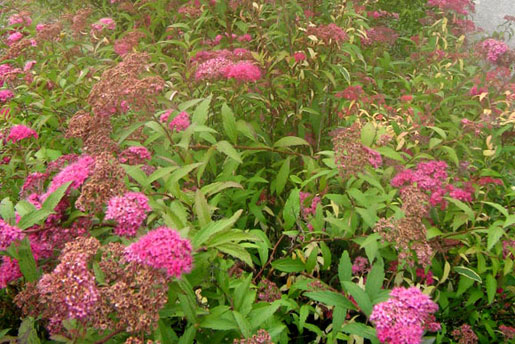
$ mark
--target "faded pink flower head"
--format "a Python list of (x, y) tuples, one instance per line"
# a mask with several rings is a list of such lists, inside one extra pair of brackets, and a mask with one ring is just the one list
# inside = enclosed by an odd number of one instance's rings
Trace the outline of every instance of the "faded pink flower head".
[(191, 271), (193, 259), (192, 258), (192, 247), (190, 241), (186, 239), (182, 239), (177, 231), (163, 226), (149, 232), (143, 236), (136, 242), (130, 245), (126, 249), (126, 257), (128, 261), (133, 261), (148, 265), (157, 269), (164, 269), (169, 277), (175, 277), (180, 278), (183, 273), (187, 273)]
[(7, 102), (9, 100), (14, 97), (14, 94), (11, 90), (7, 90), (3, 89), (5, 90), (0, 90), (0, 102), (3, 103)]
[(91, 26), (93, 30), (99, 32), (103, 30), (103, 29), (114, 30), (116, 29), (116, 25), (115, 21), (111, 18), (106, 17), (108, 18), (103, 18), (99, 19), (96, 23), (92, 24)]
[(189, 127), (191, 123), (190, 122), (189, 114), (188, 113), (183, 111), (183, 112), (179, 113), (169, 124), (169, 128), (173, 131), (174, 131), (178, 132), (183, 131)]
[(500, 56), (504, 54), (508, 49), (507, 43), (493, 39), (487, 39), (481, 43), (481, 47), (486, 50), (487, 58), (488, 60), (492, 62), (496, 62)]
[(226, 67), (224, 72), (224, 76), (229, 79), (233, 78), (240, 81), (249, 82), (255, 82), (261, 78), (261, 70), (250, 61), (241, 61)]
[(120, 153), (119, 161), (124, 164), (129, 164), (131, 165), (144, 163), (146, 161), (151, 160), (152, 157), (151, 154), (146, 147), (142, 146), (131, 146)]
[(15, 143), (21, 140), (32, 137), (37, 138), (39, 138), (37, 134), (34, 130), (23, 125), (16, 125), (11, 128), (11, 129), (9, 134), (7, 138), (7, 141), (11, 141)]
[(120, 236), (132, 237), (135, 236), (137, 231), (147, 216), (146, 213), (152, 210), (151, 209), (148, 204), (148, 199), (144, 194), (137, 192), (130, 192), (120, 196), (114, 197), (109, 200), (105, 218), (107, 220), (114, 220), (118, 223), (114, 230), (114, 233)]
[(7, 39), (7, 44), (10, 45), (11, 45), (16, 42), (22, 39), (23, 38), (23, 34), (19, 32), (15, 32), (11, 34), (10, 34)]
[(8, 25), (14, 26), (14, 25), (18, 27), (21, 26), (28, 26), (32, 24), (32, 20), (29, 15), (22, 13), (17, 13), (12, 15), (11, 15), (8, 20)]
[(306, 56), (304, 52), (295, 52), (293, 56), (296, 62), (298, 63), (303, 61), (306, 60)]
[(198, 66), (195, 73), (195, 80), (214, 80), (222, 78), (227, 67), (231, 66), (233, 63), (232, 61), (224, 57), (214, 57), (216, 58), (209, 59)]
[(440, 324), (436, 322), (432, 314), (438, 310), (438, 305), (430, 299), (430, 297), (424, 294), (415, 286), (410, 288), (394, 288), (391, 293), (389, 300), (380, 303), (374, 306), (370, 319), (375, 324), (378, 338), (382, 343), (395, 344), (421, 344), (424, 331), (438, 331), (440, 328)]

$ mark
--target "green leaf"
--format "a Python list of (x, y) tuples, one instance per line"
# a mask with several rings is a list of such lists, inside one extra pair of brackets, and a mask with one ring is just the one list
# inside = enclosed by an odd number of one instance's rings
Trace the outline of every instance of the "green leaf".
[(275, 187), (277, 196), (278, 195), (280, 195), (284, 189), (285, 186), (290, 172), (290, 158), (286, 158), (288, 159), (285, 159), (277, 175)]
[(213, 235), (224, 230), (229, 229), (233, 226), (241, 215), (243, 211), (242, 208), (235, 213), (233, 215), (231, 218), (209, 223), (208, 225), (204, 227), (193, 237), (192, 242), (194, 247), (198, 248), (208, 240)]
[(252, 330), (256, 330), (267, 320), (272, 318), (272, 317), (279, 308), (281, 304), (280, 300), (277, 300), (270, 304), (266, 303), (260, 303), (259, 306), (255, 308), (249, 313), (248, 318), (250, 319), (250, 323)]
[[(235, 289), (234, 294), (233, 301), (234, 305), (234, 309), (238, 311), (243, 312), (242, 309), (246, 296), (250, 294), (249, 291), (252, 276), (250, 275), (238, 281), (240, 282)], [(251, 303), (254, 301), (252, 299)]]
[(249, 338), (251, 335), (250, 325), (248, 321), (244, 318), (242, 314), (241, 314), (237, 311), (233, 311), (233, 315), (238, 326), (241, 332), (245, 338)]
[(35, 328), (35, 320), (31, 317), (26, 317), (22, 322), (18, 330), (18, 334), (17, 343), (22, 344), (40, 344), (40, 340), (38, 337), (37, 332)]
[(488, 300), (488, 304), (490, 304), (493, 302), (497, 289), (497, 281), (493, 275), (489, 273), (486, 277), (486, 281), (485, 281), (487, 293)]
[(498, 210), (501, 214), (503, 214), (505, 218), (508, 218), (509, 216), (509, 214), (505, 207), (501, 206), (501, 205), (496, 203), (483, 201), (482, 203), (489, 205), (493, 207)]
[(194, 325), (189, 326), (184, 333), (180, 338), (178, 342), (178, 344), (193, 344), (195, 339), (196, 333), (197, 331), (195, 325), (193, 324)]
[(200, 226), (204, 227), (205, 226), (211, 222), (211, 214), (209, 210), (209, 206), (206, 199), (203, 194), (202, 191), (197, 189), (195, 196), (194, 210), (197, 217), (199, 221)]
[(464, 211), (467, 215), (469, 220), (473, 220), (475, 215), (474, 214), (473, 210), (465, 203), (457, 199), (456, 199), (449, 197), (445, 197), (445, 199), (457, 206), (460, 209)]
[(216, 246), (216, 248), (223, 252), (241, 260), (251, 267), (253, 267), (253, 264), (252, 259), (250, 255), (240, 244), (226, 243), (221, 245)]
[(7, 196), (6, 198), (5, 198), (1, 201), (0, 206), (0, 215), (5, 222), (12, 224), (15, 218), (15, 213), (13, 203)]
[(362, 128), (361, 133), (361, 140), (362, 144), (369, 147), (374, 143), (376, 135), (376, 130), (375, 125), (371, 122), (369, 122)]
[(356, 284), (352, 282), (345, 281), (343, 284), (345, 290), (354, 298), (358, 305), (367, 317), (371, 315), (373, 305), (369, 297), (365, 291), (360, 287)]
[(487, 247), (488, 250), (491, 250), (504, 234), (504, 229), (500, 227), (494, 223), (488, 228)]
[(441, 149), (445, 151), (450, 159), (453, 161), (457, 168), (458, 166), (459, 168), (459, 160), (455, 150), (453, 148), (446, 146), (442, 146)]
[(288, 136), (282, 138), (275, 142), (274, 147), (287, 147), (301, 145), (305, 145), (309, 146), (309, 143), (305, 140), (299, 137), (293, 136)]
[(291, 191), (289, 196), (284, 206), (283, 212), (284, 226), (284, 230), (290, 230), (295, 223), (299, 215), (300, 211), (300, 204), (299, 189), (296, 188)]
[(351, 281), (352, 277), (352, 264), (349, 255), (348, 251), (344, 251), (340, 259), (340, 261), (338, 267), (338, 275), (340, 282), (343, 288), (343, 282), (350, 281)]
[(374, 300), (377, 295), (381, 290), (385, 276), (384, 271), (384, 266), (382, 262), (376, 262), (372, 267), (371, 271), (368, 273), (365, 288), (366, 293), (368, 294), (371, 300)]
[(319, 291), (315, 292), (305, 292), (303, 295), (311, 299), (324, 304), (328, 306), (334, 306), (343, 308), (348, 309), (355, 310), (355, 306), (345, 297), (342, 294), (330, 291)]
[(179, 301), (179, 304), (184, 313), (184, 314), (189, 322), (194, 323), (196, 320), (196, 304), (192, 302), (192, 301), (188, 296), (181, 293), (180, 292), (177, 296)]
[(41, 222), (46, 219), (49, 215), (53, 213), (53, 211), (42, 208), (34, 212), (27, 214), (21, 218), (17, 225), (17, 227), (23, 230)]
[(334, 332), (338, 332), (340, 331), (347, 314), (347, 310), (344, 308), (340, 306), (336, 306), (333, 310), (333, 330)]
[(42, 208), (52, 211), (54, 210), (64, 196), (70, 185), (71, 185), (72, 181), (69, 181), (60, 186), (59, 188), (49, 195), (43, 203)]
[(239, 163), (243, 162), (240, 155), (234, 148), (230, 143), (224, 140), (225, 141), (220, 141), (216, 143), (215, 148), (220, 152), (226, 155)]
[(236, 188), (243, 189), (242, 185), (236, 182), (231, 181), (227, 181), (225, 182), (218, 182), (212, 183), (201, 188), (202, 192), (208, 197), (209, 197), (216, 194), (225, 189), (230, 188)]
[(305, 265), (300, 259), (284, 258), (283, 259), (279, 259), (272, 262), (271, 264), (274, 269), (284, 272), (292, 273), (295, 272), (301, 272), (305, 270)]
[(24, 277), (27, 282), (33, 282), (39, 279), (39, 274), (37, 269), (36, 262), (32, 253), (30, 245), (28, 238), (24, 238), (20, 243), (20, 244), (16, 246), (16, 254), (20, 270)]
[(221, 110), (222, 116), (222, 122), (224, 130), (227, 135), (231, 141), (232, 142), (236, 145), (237, 137), (237, 131), (235, 118), (233, 113), (232, 110), (228, 107), (226, 103), (223, 103), (222, 106)]
[[(212, 97), (212, 95), (210, 95), (210, 96), (201, 102), (196, 108), (192, 116), (192, 123), (195, 123), (199, 125), (203, 125), (206, 123), (208, 116), (209, 112), (209, 108)], [(190, 106), (187, 102), (180, 105), (179, 108), (181, 111), (185, 111)], [(192, 101), (198, 102), (198, 100), (194, 100)]]
[(482, 280), (480, 276), (473, 270), (469, 268), (462, 266), (457, 266), (453, 268), (456, 272), (474, 281), (476, 281), (480, 283), (482, 283)]
[(346, 324), (342, 327), (342, 331), (346, 333), (357, 335), (364, 338), (371, 340), (374, 344), (378, 342), (375, 329), (371, 327), (361, 323), (351, 322), (353, 323)]
[(332, 259), (331, 251), (325, 242), (321, 241), (323, 242), (320, 242), (320, 247), (322, 254), (323, 261), (324, 261), (322, 269), (324, 270), (330, 268)]

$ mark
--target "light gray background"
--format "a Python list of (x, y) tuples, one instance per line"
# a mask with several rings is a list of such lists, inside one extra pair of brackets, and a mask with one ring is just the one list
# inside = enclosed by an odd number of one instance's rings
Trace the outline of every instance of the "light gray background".
[[(496, 30), (497, 26), (503, 23), (505, 14), (515, 16), (515, 0), (475, 0), (476, 6), (476, 12), (473, 17), (473, 19), (476, 25), (484, 29), (486, 33), (490, 33), (495, 30)], [(515, 48), (515, 37), (508, 43), (511, 47)], [(515, 27), (515, 22), (512, 27)]]

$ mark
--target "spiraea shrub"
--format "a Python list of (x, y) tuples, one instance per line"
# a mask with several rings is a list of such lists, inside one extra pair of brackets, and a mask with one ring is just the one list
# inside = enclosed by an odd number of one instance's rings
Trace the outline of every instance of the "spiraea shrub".
[(383, 343), (394, 344), (445, 343), (512, 343), (515, 337), (515, 172), (514, 168), (515, 110), (514, 50), (501, 38), (509, 38), (514, 13), (507, 13), (501, 31), (489, 37), (472, 23), (473, 0), (236, 1), (232, 0), (4, 0), (0, 4), (0, 343), (164, 343)]

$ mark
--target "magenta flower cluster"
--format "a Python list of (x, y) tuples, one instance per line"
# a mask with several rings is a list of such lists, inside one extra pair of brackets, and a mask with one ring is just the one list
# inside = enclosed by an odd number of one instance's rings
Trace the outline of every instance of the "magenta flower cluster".
[(128, 261), (133, 261), (159, 269), (164, 269), (169, 277), (175, 277), (180, 278), (182, 274), (190, 272), (192, 267), (192, 247), (189, 240), (181, 238), (179, 233), (175, 230), (163, 226), (153, 230), (144, 235), (136, 242), (130, 245), (126, 249), (126, 257)]
[(10, 245), (14, 241), (23, 239), (24, 235), (21, 229), (10, 225), (6, 222), (0, 218), (0, 251), (6, 250)]
[(493, 39), (487, 39), (481, 43), (481, 47), (486, 50), (487, 58), (488, 60), (492, 62), (496, 62), (502, 54), (503, 55), (508, 49), (507, 43)]
[(198, 64), (195, 74), (195, 80), (206, 80), (233, 79), (244, 82), (255, 82), (261, 78), (261, 70), (256, 66), (252, 60), (252, 54), (246, 49), (239, 48), (233, 50), (201, 51), (192, 60), (192, 62)]
[(301, 209), (302, 214), (305, 219), (310, 215), (315, 215), (317, 207), (321, 202), (321, 198), (318, 196), (314, 196), (311, 202), (310, 206), (306, 207), (304, 204), (306, 199), (308, 199), (311, 195), (310, 193), (306, 192), (300, 192), (299, 194)]
[(42, 199), (46, 199), (47, 196), (52, 193), (56, 190), (62, 185), (72, 180), (70, 187), (73, 189), (78, 189), (85, 181), (89, 176), (95, 164), (95, 160), (91, 157), (87, 155), (83, 155), (78, 161), (69, 165), (63, 169), (54, 177), (52, 181), (46, 194), (42, 195)]
[(105, 219), (108, 220), (114, 220), (118, 223), (114, 229), (114, 233), (120, 236), (131, 237), (135, 236), (137, 231), (147, 217), (146, 213), (152, 210), (151, 209), (148, 204), (148, 199), (144, 194), (137, 192), (129, 192), (121, 196), (117, 196), (110, 199), (108, 203)]
[(16, 125), (11, 128), (11, 129), (9, 134), (7, 138), (7, 141), (11, 141), (14, 143), (30, 137), (38, 138), (38, 135), (34, 130), (23, 125)]
[(8, 90), (0, 90), (0, 102), (3, 103), (7, 102), (9, 100), (14, 97), (14, 93), (12, 91)]
[(471, 12), (475, 12), (475, 6), (473, 0), (428, 0), (428, 6), (437, 7), (444, 11), (453, 11), (459, 14), (463, 15), (467, 15)]
[(416, 169), (406, 169), (397, 174), (391, 181), (392, 186), (399, 187), (415, 184), (421, 191), (428, 191), (431, 193), (430, 202), (432, 206), (440, 205), (443, 210), (446, 206), (446, 201), (442, 198), (447, 194), (451, 197), (462, 201), (471, 202), (473, 198), (473, 189), (468, 186), (465, 188), (460, 188), (450, 184), (445, 185), (444, 183), (448, 176), (447, 171), (447, 164), (443, 161), (431, 161), (427, 162), (419, 163)]
[(228, 65), (224, 71), (224, 76), (228, 79), (233, 79), (246, 82), (255, 82), (261, 78), (261, 70), (250, 61), (241, 61), (234, 64)]
[[(171, 130), (174, 131), (179, 132), (183, 131), (189, 127), (191, 123), (190, 120), (189, 114), (187, 112), (183, 111), (184, 112), (180, 112), (177, 116), (172, 119), (168, 125)], [(164, 123), (168, 122), (169, 118), (173, 111), (174, 110), (168, 110), (160, 116), (160, 120), (163, 124)]]
[(388, 300), (374, 306), (370, 319), (375, 324), (378, 338), (382, 343), (395, 344), (418, 344), (422, 342), (422, 338), (424, 331), (438, 331), (440, 328), (440, 324), (436, 322), (433, 313), (438, 310), (438, 305), (430, 299), (430, 297), (424, 294), (415, 286), (410, 288), (394, 288), (392, 291)]

